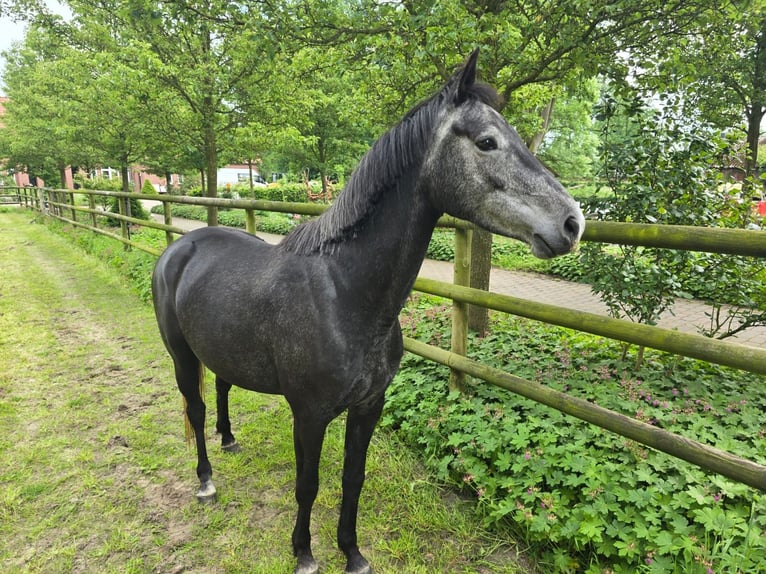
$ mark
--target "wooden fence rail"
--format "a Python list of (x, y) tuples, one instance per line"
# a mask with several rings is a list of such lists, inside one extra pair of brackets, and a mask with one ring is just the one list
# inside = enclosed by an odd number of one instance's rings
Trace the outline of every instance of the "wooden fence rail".
[(640, 443), (720, 474), (766, 492), (766, 467), (737, 456), (683, 437), (649, 424), (609, 410), (587, 401), (510, 374), (411, 338), (405, 337), (405, 350), (469, 374), (520, 395)]
[[(404, 347), (409, 351), (449, 366), (452, 371), (450, 386), (460, 388), (464, 374), (471, 375), (651, 447), (766, 492), (766, 467), (600, 407), (465, 358), (467, 331), (467, 304), (472, 304), (602, 336), (766, 375), (766, 350), (578, 311), (468, 288), (471, 224), (445, 216), (438, 224), (457, 228), (454, 285), (418, 277), (413, 289), (449, 298), (454, 301), (452, 348), (450, 352), (407, 338)], [(20, 203), (57, 219), (107, 236), (155, 255), (160, 253), (130, 239), (128, 224), (141, 225), (165, 231), (168, 243), (185, 231), (172, 225), (171, 203), (245, 209), (248, 232), (255, 233), (256, 227), (254, 214), (256, 210), (319, 216), (328, 205), (217, 198), (198, 198), (168, 195), (152, 196), (129, 193), (86, 190), (59, 190), (19, 188)], [(588, 221), (582, 240), (760, 257), (766, 258), (766, 232), (760, 231)], [(95, 209), (95, 196), (119, 198), (122, 205), (131, 199), (162, 201), (164, 205), (164, 224), (131, 218), (122, 206), (119, 215)], [(109, 217), (122, 222), (122, 235), (99, 229), (96, 217)], [(74, 197), (77, 193), (89, 197), (89, 207), (75, 205)], [(77, 221), (78, 212), (91, 216), (90, 224)]]

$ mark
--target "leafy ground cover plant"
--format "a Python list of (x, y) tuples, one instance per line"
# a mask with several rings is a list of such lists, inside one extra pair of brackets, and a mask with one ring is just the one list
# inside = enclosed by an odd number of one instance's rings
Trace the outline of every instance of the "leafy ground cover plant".
[[(382, 425), (397, 432), (411, 446), (424, 452), (427, 465), (436, 475), (473, 493), (487, 524), (512, 524), (529, 544), (542, 545), (547, 571), (601, 573), (737, 573), (766, 572), (766, 501), (761, 493), (643, 446), (481, 382), (473, 382), (462, 395), (447, 391), (448, 369), (409, 354), (391, 388)], [(621, 360), (619, 344), (517, 318), (493, 314), (492, 335), (469, 344), (473, 358), (666, 429), (765, 464), (766, 460), (766, 428), (763, 423), (766, 395), (763, 377), (649, 351), (640, 370)], [(448, 314), (430, 298), (417, 297), (401, 317), (405, 334), (445, 347), (449, 339)]]

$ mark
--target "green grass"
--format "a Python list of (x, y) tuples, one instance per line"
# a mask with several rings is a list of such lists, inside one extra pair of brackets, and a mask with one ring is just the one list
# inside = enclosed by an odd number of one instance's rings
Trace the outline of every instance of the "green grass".
[[(174, 385), (171, 363), (160, 342), (151, 309), (107, 262), (120, 259), (121, 245), (107, 258), (86, 257), (64, 227), (59, 235), (34, 222), (32, 214), (11, 207), (0, 212), (0, 461), (0, 564), (4, 573), (132, 572), (283, 573), (293, 570), (289, 539), (294, 517), (292, 436), (289, 410), (282, 399), (241, 391), (232, 393), (232, 422), (244, 452), (228, 456), (215, 447), (213, 384), (209, 385), (207, 430), (219, 499), (214, 506), (199, 506), (194, 499), (196, 456), (184, 444), (180, 397)], [(485, 531), (470, 504), (435, 482), (410, 451), (389, 433), (377, 433), (371, 446), (358, 530), (362, 547), (378, 573), (489, 572), (531, 572), (515, 542), (505, 534)], [(339, 500), (343, 420), (331, 424), (323, 453), (320, 490), (313, 519), (314, 551), (325, 572), (341, 572), (345, 563), (334, 542)]]

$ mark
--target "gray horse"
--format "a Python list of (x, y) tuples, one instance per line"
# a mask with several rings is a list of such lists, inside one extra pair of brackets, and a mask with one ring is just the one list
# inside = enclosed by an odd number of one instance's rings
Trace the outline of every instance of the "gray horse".
[(565, 190), (526, 148), (517, 134), (495, 109), (498, 97), (492, 88), (475, 80), (477, 50), (438, 93), (409, 112), (402, 121), (379, 139), (361, 161), (334, 205), (319, 218), (297, 228), (276, 247), (238, 230), (213, 228), (199, 229), (174, 242), (157, 261), (152, 284), (155, 310), (161, 335), (174, 364), (177, 384), (187, 404), (187, 417), (196, 436), (200, 501), (216, 498), (203, 430), (205, 407), (197, 381), (204, 363), (216, 374), (217, 426), (225, 450), (238, 450), (228, 416), (228, 393), (232, 385), (259, 392), (284, 395), (293, 413), (298, 513), (292, 536), (297, 574), (318, 572), (310, 547), (309, 518), (317, 492), (320, 454), (327, 424), (347, 409), (341, 508), (336, 538), (347, 559), (346, 573), (367, 573), (373, 571), (358, 549), (356, 531), (358, 502), (365, 475), (366, 452), (384, 403), (384, 393), (398, 368), (403, 349), (398, 316), (414, 282), (438, 218), (445, 213), (471, 221), (487, 230), (527, 242), (536, 256), (547, 259), (574, 250), (585, 226), (581, 211)]

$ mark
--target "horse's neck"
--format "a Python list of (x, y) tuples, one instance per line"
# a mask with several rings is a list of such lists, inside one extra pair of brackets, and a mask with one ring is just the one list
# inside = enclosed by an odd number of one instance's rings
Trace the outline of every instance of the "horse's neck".
[(415, 189), (414, 179), (409, 183), (402, 183), (397, 190), (392, 189), (382, 195), (372, 214), (356, 235), (338, 246), (337, 257), (355, 288), (361, 289), (365, 299), (376, 302), (385, 314), (397, 316), (407, 296), (420, 268), (439, 214), (426, 199), (426, 194)]

